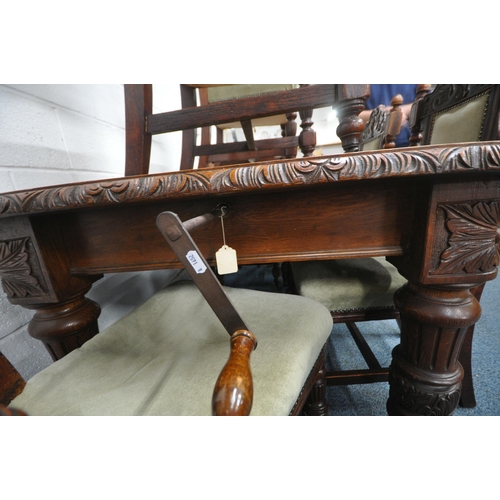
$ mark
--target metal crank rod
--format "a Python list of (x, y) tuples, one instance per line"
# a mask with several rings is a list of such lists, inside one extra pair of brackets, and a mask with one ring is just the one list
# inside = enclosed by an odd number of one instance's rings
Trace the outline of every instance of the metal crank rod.
[[(177, 215), (172, 212), (163, 212), (157, 218), (156, 224), (178, 258), (190, 275), (207, 302), (231, 337), (231, 346), (229, 358), (219, 375), (212, 396), (212, 414), (226, 416), (249, 415), (253, 401), (253, 380), (250, 367), (250, 354), (257, 346), (257, 341), (254, 335), (250, 332), (234, 307), (220, 283), (188, 232), (205, 224), (217, 218), (216, 211), (188, 220), (183, 224)], [(226, 214), (227, 207), (221, 206), (220, 210), (223, 218)]]
[[(163, 212), (157, 217), (156, 224), (162, 234), (199, 289), (207, 302), (213, 310), (230, 336), (238, 330), (248, 331), (248, 329), (229, 299), (222, 286), (195, 243), (189, 232), (208, 223), (229, 212), (226, 206), (217, 207), (213, 212), (211, 212), (191, 219), (183, 223), (174, 212)], [(218, 210), (221, 214), (217, 215)]]

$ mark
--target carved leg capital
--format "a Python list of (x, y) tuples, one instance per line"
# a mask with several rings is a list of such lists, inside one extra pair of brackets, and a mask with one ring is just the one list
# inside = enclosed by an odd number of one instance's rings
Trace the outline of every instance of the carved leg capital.
[(470, 292), (470, 286), (431, 287), (408, 283), (395, 293), (394, 301), (401, 314), (401, 344), (394, 349), (389, 379), (390, 392), (387, 408), (390, 415), (451, 415), (458, 405), (463, 371), (458, 359), (463, 340), (469, 326), (475, 323), (480, 317), (481, 309), (478, 302)]

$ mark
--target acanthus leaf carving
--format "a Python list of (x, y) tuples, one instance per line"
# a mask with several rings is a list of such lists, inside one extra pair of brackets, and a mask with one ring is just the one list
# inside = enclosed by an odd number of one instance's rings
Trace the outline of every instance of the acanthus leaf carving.
[(39, 295), (44, 293), (42, 288), (36, 277), (32, 276), (32, 271), (28, 261), (29, 255), (27, 248), (28, 238), (23, 239), (4, 242), (0, 242), (0, 277), (5, 293), (12, 298), (23, 298), (29, 295)]
[(481, 202), (474, 204), (464, 204), (446, 205), (442, 207), (447, 217), (446, 225), (450, 233), (447, 249), (442, 253), (440, 264), (433, 274), (453, 274), (483, 272), (489, 272), (500, 264), (500, 202), (494, 201), (492, 202)]
[(31, 213), (40, 211), (120, 203), (131, 201), (145, 200), (173, 194), (189, 192), (195, 194), (201, 192), (206, 192), (209, 188), (210, 182), (203, 173), (199, 172), (180, 173), (172, 175), (155, 175), (95, 182), (79, 184), (71, 184), (39, 189), (31, 191), (9, 193), (0, 195), (0, 214), (10, 214)]
[(460, 391), (458, 387), (452, 386), (448, 392), (437, 392), (430, 390), (426, 390), (411, 383), (402, 376), (399, 371), (392, 368), (390, 376), (390, 390), (389, 401), (391, 401), (409, 414), (423, 416), (443, 416), (450, 415), (454, 410), (458, 404), (460, 397)]
[(345, 160), (333, 158), (320, 158), (316, 159), (308, 158), (309, 159), (290, 162), (280, 162), (242, 166), (237, 169), (223, 169), (215, 173), (211, 179), (211, 185), (214, 190), (221, 192), (227, 189), (240, 189), (256, 187), (262, 188), (267, 186), (301, 184), (310, 184), (320, 182), (339, 181), (339, 173), (345, 166)]

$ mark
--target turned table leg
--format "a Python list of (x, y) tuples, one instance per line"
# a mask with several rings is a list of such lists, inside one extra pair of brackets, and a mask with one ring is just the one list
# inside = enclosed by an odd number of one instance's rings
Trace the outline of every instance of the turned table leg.
[[(58, 225), (49, 218), (38, 217), (34, 218), (24, 217), (5, 220), (0, 227), (0, 278), (10, 303), (36, 311), (28, 327), (28, 331), (32, 337), (43, 342), (53, 359), (59, 359), (78, 347), (98, 333), (97, 319), (100, 313), (100, 306), (85, 297), (94, 282), (101, 278), (99, 274), (87, 276), (71, 274), (71, 256), (67, 249), (67, 242)], [(63, 226), (69, 223), (63, 219)]]
[(53, 359), (57, 361), (73, 350), (81, 346), (99, 332), (97, 320), (101, 310), (100, 306), (95, 302), (81, 295), (68, 301), (38, 308), (28, 327), (29, 334), (34, 338), (42, 341)]
[(458, 360), (462, 344), (468, 328), (480, 319), (481, 307), (470, 291), (471, 286), (444, 286), (436, 287), (419, 285), (410, 282), (396, 292), (394, 300), (401, 313), (401, 344), (394, 349), (389, 378), (390, 388), (387, 410), (390, 415), (452, 415), (459, 402), (463, 370)]

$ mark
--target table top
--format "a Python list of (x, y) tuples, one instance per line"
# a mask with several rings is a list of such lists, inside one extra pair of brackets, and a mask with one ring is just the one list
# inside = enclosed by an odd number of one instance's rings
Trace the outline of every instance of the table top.
[(500, 172), (500, 141), (405, 148), (391, 150), (351, 153), (320, 157), (312, 157), (245, 164), (188, 171), (181, 171), (43, 187), (0, 194), (0, 219), (11, 216), (100, 207), (119, 204), (124, 205), (149, 201), (182, 199), (210, 195), (225, 195), (307, 187), (358, 180), (371, 180), (391, 178), (424, 177), (446, 174), (463, 174), (483, 172)]
[[(9, 287), (9, 300), (20, 305), (51, 303), (86, 287), (104, 273), (177, 268), (181, 265), (156, 227), (156, 218), (164, 211), (174, 212), (184, 221), (211, 211), (223, 203), (230, 209), (224, 225), (227, 245), (237, 251), (239, 265), (250, 264), (387, 256), (406, 279), (427, 285), (478, 283), (495, 278), (500, 254), (498, 239), (500, 220), (500, 141), (420, 147), (285, 160), (76, 183), (0, 194), (0, 272), (4, 287)], [(221, 225), (213, 222), (197, 230), (192, 236), (210, 265), (215, 265), (215, 254), (223, 244)]]

